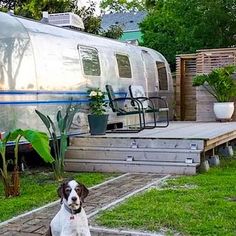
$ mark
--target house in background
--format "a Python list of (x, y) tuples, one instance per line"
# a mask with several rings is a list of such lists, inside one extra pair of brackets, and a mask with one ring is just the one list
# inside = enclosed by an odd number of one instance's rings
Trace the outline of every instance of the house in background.
[(139, 12), (134, 12), (114, 13), (106, 14), (102, 16), (102, 19), (101, 26), (103, 30), (107, 30), (110, 26), (114, 25), (118, 25), (122, 27), (123, 31), (123, 35), (120, 39), (121, 41), (130, 43), (134, 44), (138, 44), (138, 42), (142, 42), (141, 38), (142, 34), (139, 28), (139, 23), (141, 23), (148, 13), (141, 11)]

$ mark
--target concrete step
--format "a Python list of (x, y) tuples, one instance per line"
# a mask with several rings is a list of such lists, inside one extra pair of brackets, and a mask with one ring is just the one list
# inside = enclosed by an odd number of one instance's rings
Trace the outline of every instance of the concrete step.
[(73, 159), (87, 160), (88, 159), (103, 160), (107, 160), (126, 161), (127, 159), (131, 159), (137, 161), (153, 161), (162, 162), (160, 161), (167, 162), (185, 162), (186, 158), (192, 158), (194, 163), (200, 163), (200, 156), (201, 150), (181, 149), (174, 149), (140, 148), (128, 148), (106, 147), (84, 147), (70, 146), (66, 153), (66, 158)]
[(149, 173), (170, 174), (175, 174), (192, 175), (196, 174), (196, 169), (199, 163), (186, 164), (187, 163), (166, 162), (162, 162), (140, 161), (124, 161), (102, 160), (89, 159), (85, 160), (71, 159), (67, 158), (65, 161), (65, 171), (87, 171), (110, 172), (117, 172), (144, 173), (151, 172)]
[(110, 147), (125, 148), (129, 148), (135, 146), (139, 148), (154, 148), (159, 149), (157, 148), (164, 149), (192, 149), (203, 150), (204, 146), (204, 141), (202, 140), (186, 139), (163, 139), (145, 138), (147, 137), (141, 138), (124, 137), (120, 137), (98, 136), (100, 137), (92, 136), (87, 136), (79, 137), (71, 137), (70, 140), (70, 145), (72, 146), (85, 147)]

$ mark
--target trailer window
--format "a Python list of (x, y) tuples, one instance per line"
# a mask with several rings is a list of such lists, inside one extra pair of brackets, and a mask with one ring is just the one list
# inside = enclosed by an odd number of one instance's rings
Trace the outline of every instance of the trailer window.
[(156, 62), (156, 66), (158, 74), (159, 86), (159, 90), (168, 90), (168, 85), (167, 74), (165, 64), (162, 62)]
[(126, 78), (131, 78), (132, 76), (130, 62), (128, 56), (119, 54), (116, 54), (116, 58), (118, 66), (119, 76), (119, 77)]
[(98, 55), (98, 51), (97, 50), (93, 48), (83, 47), (80, 46), (79, 49), (80, 56), (82, 60), (83, 70), (85, 75), (95, 76), (99, 76), (101, 75), (100, 64)]

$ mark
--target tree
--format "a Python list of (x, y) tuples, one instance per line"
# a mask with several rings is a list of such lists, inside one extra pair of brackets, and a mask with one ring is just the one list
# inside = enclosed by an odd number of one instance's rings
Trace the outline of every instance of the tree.
[(33, 18), (38, 20), (42, 18), (42, 12), (44, 11), (48, 11), (49, 13), (68, 12), (74, 11), (75, 8), (76, 10), (77, 4), (77, 0), (31, 0), (29, 1), (28, 1), (20, 7), (21, 6), (16, 7), (15, 12), (16, 14), (30, 18)]
[(85, 29), (83, 30), (86, 32), (95, 34), (110, 38), (116, 39), (120, 38), (123, 33), (123, 31), (121, 27), (119, 26), (112, 26), (107, 29), (107, 31), (102, 30), (101, 27), (101, 20), (102, 20), (100, 16), (95, 16), (95, 2), (90, 2), (90, 5), (88, 6), (84, 6), (80, 9), (78, 9), (75, 13), (79, 15), (82, 19), (83, 20)]
[(22, 6), (22, 5), (24, 1), (25, 0), (1, 0), (0, 3), (0, 9), (5, 11), (10, 10), (15, 10), (16, 6)]
[(209, 1), (201, 0), (160, 0), (156, 2), (154, 9), (149, 10), (149, 14), (140, 25), (143, 36), (143, 45), (150, 47), (161, 52), (171, 64), (173, 69), (176, 54), (185, 53), (190, 53), (194, 52), (198, 49), (209, 48), (227, 47), (235, 45), (236, 29), (236, 0), (207, 0)]
[(101, 34), (102, 36), (114, 39), (117, 39), (121, 37), (123, 33), (123, 31), (121, 27), (122, 26), (116, 25), (112, 25), (106, 30), (108, 31), (105, 31), (101, 32)]
[(100, 6), (104, 11), (112, 13), (117, 12), (138, 11), (146, 9), (145, 8), (145, 0), (130, 0), (132, 1), (126, 0), (102, 0), (100, 4)]
[(77, 7), (78, 0), (1, 0), (0, 3), (0, 9), (14, 10), (15, 14), (30, 18), (37, 19), (37, 20), (41, 19), (42, 15), (42, 11), (47, 11), (51, 13), (62, 12), (74, 11)]
[(113, 27), (109, 28), (107, 32), (104, 32), (101, 28), (101, 16), (95, 16), (95, 2), (91, 1), (89, 6), (84, 6), (79, 9), (78, 6), (78, 0), (0, 0), (0, 10), (6, 11), (9, 10), (14, 10), (15, 14), (34, 19), (38, 20), (42, 18), (42, 11), (48, 11), (49, 13), (68, 12), (73, 12), (81, 17), (84, 23), (85, 29), (84, 31), (86, 32), (113, 38), (117, 39), (121, 36), (123, 32), (120, 27)]
[(83, 21), (85, 29), (84, 30), (84, 31), (89, 33), (98, 34), (100, 33), (101, 21), (101, 17), (97, 16), (95, 16), (95, 2), (90, 2), (90, 5), (88, 6), (84, 6), (76, 11), (75, 13), (81, 17)]

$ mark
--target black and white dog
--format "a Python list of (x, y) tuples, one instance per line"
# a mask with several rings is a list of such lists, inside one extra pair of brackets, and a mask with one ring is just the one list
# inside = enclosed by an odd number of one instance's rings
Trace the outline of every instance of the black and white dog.
[(85, 212), (82, 207), (82, 203), (87, 196), (89, 192), (87, 188), (82, 184), (78, 183), (74, 180), (71, 180), (62, 184), (58, 189), (58, 195), (60, 196), (62, 205), (60, 210), (52, 220), (50, 224), (50, 228), (46, 235), (59, 236), (90, 236), (90, 234), (87, 217)]

